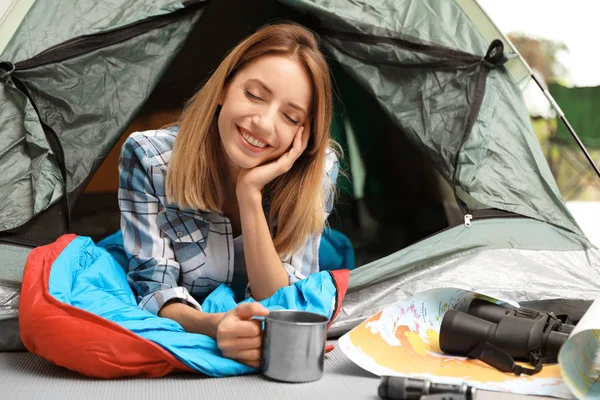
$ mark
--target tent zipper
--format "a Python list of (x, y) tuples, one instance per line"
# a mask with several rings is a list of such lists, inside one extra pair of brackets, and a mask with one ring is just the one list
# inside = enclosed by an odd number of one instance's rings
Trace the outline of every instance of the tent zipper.
[(470, 214), (465, 214), (464, 217), (464, 223), (465, 227), (470, 228), (472, 224), (471, 223), (472, 218), (473, 220), (473, 216)]
[(488, 219), (501, 218), (528, 218), (518, 214), (507, 211), (496, 209), (490, 208), (492, 209), (483, 209), (471, 211), (464, 215), (464, 226), (468, 228), (472, 227), (472, 220)]
[(462, 225), (469, 228), (473, 225), (471, 221), (476, 220), (501, 219), (510, 219), (519, 218), (532, 219), (529, 217), (498, 209), (491, 208), (487, 209), (474, 210), (464, 215), (464, 222), (450, 225), (411, 244), (408, 246), (413, 246), (432, 237), (444, 232)]
[(175, 22), (187, 14), (206, 4), (206, 0), (189, 0), (184, 2), (184, 7), (180, 9), (170, 13), (154, 16), (141, 20), (110, 30), (98, 33), (79, 36), (68, 40), (51, 47), (28, 59), (14, 64), (16, 71), (29, 69), (57, 62), (79, 56), (135, 37), (154, 29), (162, 27), (171, 23)]

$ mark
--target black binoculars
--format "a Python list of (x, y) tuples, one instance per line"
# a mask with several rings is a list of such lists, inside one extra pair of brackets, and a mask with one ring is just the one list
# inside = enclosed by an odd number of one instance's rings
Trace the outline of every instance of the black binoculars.
[[(439, 342), (441, 350), (448, 354), (459, 355), (479, 359), (504, 372), (532, 374), (539, 372), (543, 364), (556, 362), (558, 352), (575, 326), (564, 323), (552, 313), (524, 308), (508, 308), (480, 299), (474, 299), (470, 305), (467, 313), (451, 310), (444, 315), (440, 330)], [(531, 369), (515, 364), (514, 360), (528, 361), (535, 366)]]

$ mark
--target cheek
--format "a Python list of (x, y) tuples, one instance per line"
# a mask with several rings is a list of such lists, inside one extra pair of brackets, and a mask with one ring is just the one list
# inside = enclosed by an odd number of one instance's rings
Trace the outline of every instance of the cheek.
[(278, 150), (282, 153), (288, 150), (292, 147), (295, 136), (298, 128), (290, 126), (286, 126), (282, 128), (282, 133), (280, 137), (280, 147)]
[(238, 118), (243, 117), (251, 113), (251, 107), (245, 99), (238, 96), (233, 95), (229, 95), (225, 100), (223, 104), (219, 118), (224, 123), (230, 123)]

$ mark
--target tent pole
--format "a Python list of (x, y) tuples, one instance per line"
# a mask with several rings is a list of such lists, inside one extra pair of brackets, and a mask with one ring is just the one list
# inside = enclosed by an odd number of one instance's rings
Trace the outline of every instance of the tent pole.
[(600, 178), (600, 169), (596, 166), (594, 161), (582, 142), (566, 118), (563, 112), (559, 106), (541, 81), (533, 71), (531, 75), (533, 79), (539, 87), (553, 108), (576, 142), (584, 154), (589, 163), (599, 178)]

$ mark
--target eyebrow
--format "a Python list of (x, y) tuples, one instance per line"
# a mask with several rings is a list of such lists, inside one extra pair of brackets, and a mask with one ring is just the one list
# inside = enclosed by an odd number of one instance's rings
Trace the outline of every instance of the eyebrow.
[[(273, 95), (272, 91), (265, 83), (258, 79), (254, 78), (255, 79), (249, 79), (248, 82), (255, 82), (259, 84), (263, 89), (271, 95)], [(288, 105), (302, 112), (306, 115), (308, 115), (306, 111), (300, 106), (295, 103), (291, 102), (288, 102)]]

